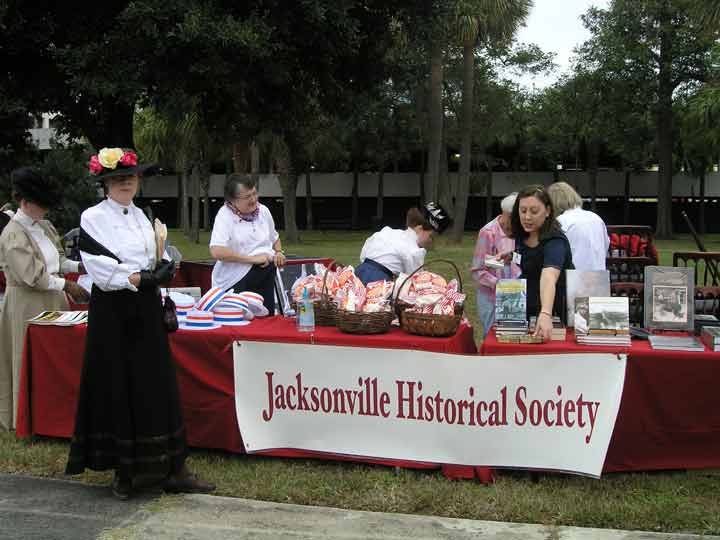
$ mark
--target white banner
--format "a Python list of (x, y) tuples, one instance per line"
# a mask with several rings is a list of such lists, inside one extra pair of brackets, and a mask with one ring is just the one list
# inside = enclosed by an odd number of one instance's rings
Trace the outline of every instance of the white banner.
[(511, 356), (468, 356), (405, 350), (270, 343), (245, 341), (234, 343), (235, 396), (238, 425), (248, 453), (287, 447), (335, 454), (449, 464), (557, 470), (599, 477), (617, 416), (624, 382), (626, 357), (612, 354), (579, 354)]

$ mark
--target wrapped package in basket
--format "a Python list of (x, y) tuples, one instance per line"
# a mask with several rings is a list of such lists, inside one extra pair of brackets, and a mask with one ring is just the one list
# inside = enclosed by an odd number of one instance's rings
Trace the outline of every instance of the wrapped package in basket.
[(362, 311), (372, 313), (391, 310), (390, 301), (394, 285), (389, 281), (381, 280), (368, 283), (366, 290), (366, 299), (365, 303), (362, 307)]
[(455, 316), (456, 306), (463, 306), (466, 296), (458, 291), (459, 285), (457, 279), (452, 279), (448, 282), (444, 277), (429, 271), (423, 271), (415, 274), (407, 281), (398, 294), (398, 300), (414, 306), (408, 310), (418, 313)]
[(393, 317), (391, 305), (391, 297), (394, 285), (392, 282), (382, 280), (368, 283), (367, 287), (348, 273), (343, 278), (344, 283), (338, 291), (336, 298), (338, 305), (337, 322), (336, 327), (343, 332), (357, 334), (378, 334), (387, 332), (390, 328)]
[(312, 301), (320, 300), (323, 292), (323, 282), (325, 282), (325, 292), (330, 297), (334, 297), (339, 287), (338, 282), (338, 276), (336, 272), (329, 270), (323, 264), (315, 263), (315, 274), (297, 278), (291, 288), (291, 292), (292, 300), (296, 303), (302, 299), (304, 289), (307, 289), (309, 297)]

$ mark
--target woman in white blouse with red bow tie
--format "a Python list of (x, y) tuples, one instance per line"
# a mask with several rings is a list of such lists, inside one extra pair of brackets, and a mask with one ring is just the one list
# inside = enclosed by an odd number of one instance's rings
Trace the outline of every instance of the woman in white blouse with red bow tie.
[(212, 286), (237, 292), (248, 291), (255, 292), (263, 296), (265, 306), (271, 315), (275, 312), (274, 281), (276, 267), (285, 266), (286, 260), (272, 216), (268, 208), (259, 203), (256, 183), (252, 177), (232, 173), (225, 184), (225, 203), (216, 216), (209, 246), (212, 257), (217, 260), (212, 273)]

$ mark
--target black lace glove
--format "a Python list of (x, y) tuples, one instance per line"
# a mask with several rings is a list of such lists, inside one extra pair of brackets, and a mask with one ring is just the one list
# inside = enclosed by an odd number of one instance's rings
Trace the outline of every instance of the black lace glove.
[(163, 259), (154, 271), (140, 271), (140, 279), (139, 288), (142, 289), (152, 288), (170, 282), (173, 278), (175, 274), (175, 263), (172, 261), (168, 261)]
[(171, 260), (166, 260), (161, 260), (156, 269), (152, 272), (153, 276), (156, 281), (156, 284), (163, 284), (167, 283), (171, 281), (175, 275), (175, 263)]
[(154, 276), (154, 272), (144, 270), (140, 272), (140, 281), (138, 287), (140, 289), (145, 289), (154, 288), (158, 286), (158, 282)]

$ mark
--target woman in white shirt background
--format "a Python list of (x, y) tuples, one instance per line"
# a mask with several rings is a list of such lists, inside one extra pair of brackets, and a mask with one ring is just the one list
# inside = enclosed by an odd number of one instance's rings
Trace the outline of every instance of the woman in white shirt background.
[(61, 273), (78, 272), (80, 264), (66, 258), (57, 232), (50, 222), (43, 219), (48, 211), (61, 201), (60, 185), (34, 168), (25, 167), (14, 170), (11, 174), (13, 196), (19, 207), (0, 234), (0, 266), (3, 270), (7, 281), (3, 308), (0, 317), (0, 425), (6, 429), (14, 429), (15, 425), (21, 361), (27, 324), (27, 320), (46, 310), (69, 310), (66, 292), (79, 302), (87, 302), (87, 293), (76, 283), (61, 277)]
[(590, 270), (595, 271), (606, 270), (606, 258), (610, 243), (605, 224), (602, 219), (596, 213), (582, 209), (582, 199), (575, 189), (566, 182), (555, 182), (548, 187), (547, 191), (557, 215), (556, 218), (569, 241), (572, 253), (572, 259), (576, 270)]
[(146, 216), (133, 202), (140, 183), (140, 177), (150, 167), (138, 165), (136, 154), (131, 150), (105, 147), (90, 161), (90, 172), (103, 182), (108, 198), (81, 213), (79, 246), (83, 263), (93, 283), (89, 309), (87, 334), (74, 431), (65, 474), (79, 474), (85, 469), (116, 471), (111, 490), (118, 499), (126, 499), (131, 495), (133, 478), (142, 475), (164, 478), (164, 490), (172, 492), (209, 492), (215, 487), (199, 481), (186, 468), (187, 445), (174, 364), (164, 323), (159, 285), (171, 281), (175, 264), (169, 260), (156, 261), (156, 241), (153, 227)]
[(392, 281), (400, 273), (410, 274), (424, 263), (427, 250), (432, 244), (434, 234), (441, 234), (449, 226), (451, 221), (444, 209), (439, 205), (433, 202), (429, 202), (421, 209), (414, 207), (409, 209), (406, 215), (406, 229), (393, 229), (387, 226), (375, 233), (366, 240), (361, 251), (360, 257), (361, 263), (356, 269), (355, 274), (365, 285), (373, 281), (382, 280)]
[(287, 261), (271, 213), (267, 207), (259, 203), (256, 181), (249, 175), (231, 174), (227, 180), (224, 189), (225, 202), (216, 215), (209, 245), (211, 256), (217, 261), (212, 271), (212, 286), (237, 292), (250, 291), (263, 295), (264, 304), (271, 315), (275, 313), (275, 295), (274, 282), (276, 267), (283, 267)]

